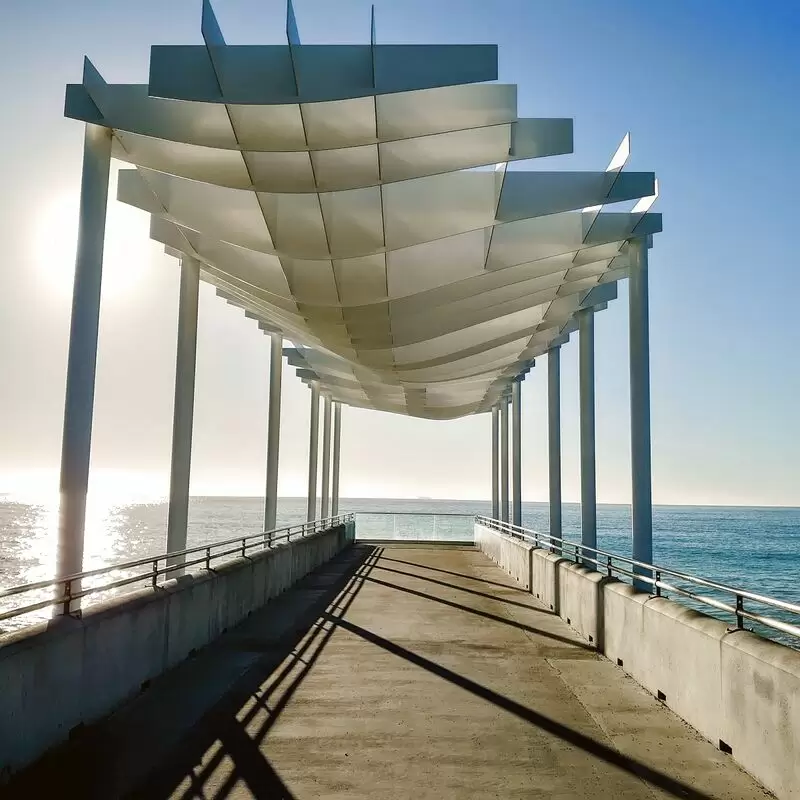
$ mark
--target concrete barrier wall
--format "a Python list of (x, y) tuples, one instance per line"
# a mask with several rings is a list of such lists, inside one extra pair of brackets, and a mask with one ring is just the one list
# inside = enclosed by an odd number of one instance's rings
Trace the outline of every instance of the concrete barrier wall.
[(500, 567), (514, 578), (528, 590), (531, 585), (531, 554), (534, 549), (531, 545), (476, 523), (475, 528), (475, 545)]
[[(558, 595), (558, 614), (580, 632), (592, 644), (601, 649), (604, 633), (602, 608), (603, 600), (602, 588), (608, 579), (597, 572), (566, 560), (560, 560), (553, 572), (557, 582), (552, 591)], [(535, 550), (533, 556), (534, 560), (547, 560), (542, 558), (545, 554)]]
[[(669, 600), (638, 592), (631, 586), (555, 556), (542, 548), (532, 550), (529, 589), (596, 647), (713, 743), (732, 753), (733, 758), (781, 800), (800, 800), (800, 652), (748, 632), (732, 629), (720, 621)], [(516, 541), (492, 529), (476, 525), (476, 545), (507, 571), (514, 574), (501, 560), (511, 558), (498, 540)]]
[(560, 612), (560, 588), (559, 584), (560, 570), (559, 565), (566, 560), (562, 557), (544, 550), (536, 549), (531, 552), (531, 592), (548, 607), (557, 614)]
[(348, 524), (222, 564), (214, 569), (173, 579), (157, 587), (139, 590), (87, 608), (80, 619), (62, 617), (0, 638), (0, 779), (8, 776), (66, 739), (74, 728), (97, 721), (138, 691), (149, 681), (209, 643), (346, 547), (354, 539), (355, 524)]

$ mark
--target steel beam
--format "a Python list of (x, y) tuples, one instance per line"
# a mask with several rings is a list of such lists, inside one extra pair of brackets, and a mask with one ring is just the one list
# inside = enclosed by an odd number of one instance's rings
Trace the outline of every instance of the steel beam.
[[(199, 287), (199, 263), (193, 259), (184, 256), (181, 262), (176, 365), (170, 487), (167, 533), (167, 553), (185, 549), (187, 540), (190, 474), (195, 384)], [(186, 556), (177, 556), (167, 560), (168, 565), (183, 564)], [(171, 573), (173, 577), (182, 574), (182, 569)]]
[(500, 409), (496, 404), (492, 409), (491, 423), (492, 451), (492, 519), (500, 519), (500, 505), (499, 488), (500, 478), (499, 474), (500, 468), (500, 455), (499, 451), (500, 441)]
[(318, 436), (319, 430), (319, 383), (313, 382), (311, 388), (310, 429), (309, 452), (308, 483), (307, 522), (316, 519), (317, 507)]
[(330, 477), (331, 443), (332, 401), (330, 395), (325, 395), (323, 399), (323, 410), (322, 477), (321, 502), (321, 518), (328, 518), (330, 505)]
[(554, 347), (548, 351), (548, 437), (549, 459), (549, 528), (550, 536), (556, 539), (562, 539), (562, 479), (561, 456), (561, 411), (560, 388), (560, 347)]
[(521, 527), (522, 523), (521, 494), (521, 379), (516, 379), (512, 385), (512, 518), (513, 524)]
[[(633, 254), (629, 283), (630, 381), (631, 415), (632, 520), (633, 559), (652, 564), (652, 503), (649, 341), (648, 255), (646, 239), (639, 239), (630, 244)], [(651, 592), (653, 587), (642, 582), (636, 582), (637, 588)]]
[(579, 328), (580, 430), (581, 494), (581, 538), (582, 544), (592, 548), (596, 548), (596, 476), (595, 431), (594, 364), (594, 313), (592, 309), (585, 309), (578, 313)]
[(277, 525), (277, 503), (279, 464), (280, 423), (281, 401), (282, 359), (282, 336), (278, 333), (270, 333), (270, 354), (269, 409), (268, 424), (264, 527), (265, 531), (273, 530)]
[(337, 402), (334, 405), (333, 434), (333, 452), (331, 502), (331, 516), (337, 516), (339, 512), (339, 496), (340, 462), (341, 426), (341, 403)]
[[(56, 576), (63, 577), (82, 571), (83, 563), (86, 499), (88, 488), (103, 256), (112, 135), (110, 129), (87, 123), (85, 128), (79, 218), (67, 371), (60, 479), (60, 508)], [(70, 587), (74, 593), (81, 588), (76, 582)]]
[(502, 397), (500, 407), (500, 480), (501, 514), (500, 519), (505, 522), (509, 522), (510, 518), (509, 507), (509, 472), (508, 427), (509, 405), (508, 397)]

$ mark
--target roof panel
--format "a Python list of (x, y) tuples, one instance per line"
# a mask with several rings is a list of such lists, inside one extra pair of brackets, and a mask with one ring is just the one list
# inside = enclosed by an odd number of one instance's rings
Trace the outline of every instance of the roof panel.
[[(530, 360), (572, 330), (578, 309), (605, 306), (630, 267), (628, 241), (661, 231), (661, 216), (648, 211), (657, 194), (653, 173), (623, 172), (631, 144), (628, 136), (605, 172), (506, 171), (509, 161), (559, 155), (573, 150), (571, 119), (517, 119), (517, 86), (495, 83), (497, 51), (492, 45), (327, 45), (227, 46), (218, 29), (206, 26), (207, 46), (152, 48), (149, 86), (108, 85), (89, 63), (81, 85), (68, 87), (66, 115), (114, 129), (114, 154), (138, 168), (120, 172), (118, 198), (151, 214), (151, 237), (163, 243), (170, 254), (199, 259), (202, 277), (267, 331), (279, 331), (300, 346), (290, 357), (303, 381), (317, 381), (335, 399), (364, 407), (439, 419), (487, 411), (530, 366)], [(633, 211), (609, 213), (604, 206), (638, 199)]]

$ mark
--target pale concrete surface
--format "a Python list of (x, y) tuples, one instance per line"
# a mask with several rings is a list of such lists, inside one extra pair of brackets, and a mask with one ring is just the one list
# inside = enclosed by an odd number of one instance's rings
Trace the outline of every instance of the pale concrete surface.
[(610, 662), (600, 657), (561, 620), (518, 586), (480, 552), (467, 548), (361, 547), (348, 550), (195, 657), (157, 680), (137, 699), (11, 784), (8, 796), (271, 798), (621, 798), (685, 797), (742, 800), (769, 796), (735, 763), (702, 738)]
[[(475, 544), (504, 570), (530, 586), (530, 591), (582, 637), (610, 659), (711, 742), (718, 743), (759, 782), (782, 800), (800, 800), (800, 651), (763, 638), (686, 607), (683, 603), (637, 591), (631, 586), (540, 549), (532, 549), (522, 541), (476, 523)], [(518, 578), (526, 559), (530, 559), (530, 581)]]
[(0, 637), (0, 782), (67, 740), (73, 731), (101, 720), (161, 675), (242, 622), (268, 602), (349, 545), (354, 535), (354, 521), (349, 523), (261, 550), (251, 548), (247, 556), (213, 564), (212, 570), (198, 572), (88, 606), (80, 619), (61, 617)]

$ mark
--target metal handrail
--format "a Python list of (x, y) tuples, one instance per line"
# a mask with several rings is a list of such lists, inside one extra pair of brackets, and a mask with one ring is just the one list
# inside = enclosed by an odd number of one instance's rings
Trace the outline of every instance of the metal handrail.
[[(743, 629), (746, 619), (800, 639), (800, 626), (745, 610), (744, 605), (745, 600), (800, 616), (800, 605), (777, 599), (673, 569), (644, 562), (628, 557), (486, 517), (477, 515), (476, 522), (506, 534), (532, 543), (537, 547), (545, 547), (564, 556), (572, 556), (576, 563), (591, 564), (605, 570), (608, 576), (622, 575), (653, 587), (655, 596), (661, 597), (663, 589), (735, 616), (737, 629)], [(664, 576), (732, 596), (735, 604), (726, 603), (688, 590), (663, 580)], [(571, 548), (571, 554), (563, 552)]]
[[(51, 606), (62, 605), (64, 614), (75, 613), (74, 603), (85, 596), (148, 580), (154, 588), (159, 584), (159, 577), (200, 564), (210, 571), (212, 561), (235, 554), (246, 558), (248, 550), (258, 547), (268, 549), (284, 540), (287, 544), (293, 537), (300, 538), (350, 522), (354, 521), (354, 514), (348, 513), (244, 536), (235, 537), (166, 553), (162, 553), (81, 572), (63, 577), (38, 581), (19, 585), (0, 590), (0, 599), (51, 587), (55, 591), (52, 597), (0, 613), (0, 621), (15, 617)], [(132, 569), (146, 565), (152, 567), (148, 571), (97, 586), (84, 589), (80, 586), (84, 579), (122, 570)], [(184, 557), (201, 553), (202, 557), (188, 560)], [(236, 544), (220, 552), (214, 552), (219, 548)], [(163, 561), (164, 567), (158, 566)]]
[(353, 513), (360, 515), (389, 516), (413, 516), (452, 517), (457, 517), (473, 519), (475, 514), (470, 513), (423, 511), (418, 512), (410, 511), (367, 511), (361, 510)]

